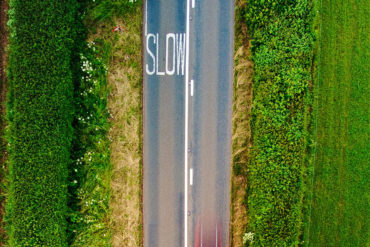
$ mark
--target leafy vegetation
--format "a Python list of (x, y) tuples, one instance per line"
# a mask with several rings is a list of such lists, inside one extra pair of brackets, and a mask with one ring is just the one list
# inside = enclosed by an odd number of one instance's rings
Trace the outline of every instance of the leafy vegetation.
[(305, 183), (307, 174), (306, 163), (307, 138), (308, 108), (310, 104), (309, 87), (311, 80), (311, 71), (313, 42), (312, 19), (312, 2), (305, 0), (289, 1), (271, 0), (267, 1), (259, 0), (249, 0), (246, 7), (246, 19), (252, 39), (252, 56), (254, 63), (254, 74), (252, 120), (252, 137), (253, 145), (251, 153), (252, 157), (248, 170), (248, 188), (247, 195), (248, 219), (246, 244), (257, 246), (295, 246), (300, 244), (300, 239), (302, 220), (302, 202), (305, 190)]
[(109, 114), (107, 107), (107, 99), (109, 92), (107, 85), (107, 68), (104, 62), (104, 46), (92, 42), (88, 44), (80, 55), (82, 75), (82, 79), (76, 90), (75, 100), (76, 104), (76, 112), (74, 124), (75, 133), (73, 142), (72, 163), (70, 167), (69, 181), (71, 194), (70, 207), (73, 210), (69, 218), (70, 224), (68, 229), (70, 242), (70, 246), (109, 246), (110, 242), (110, 232), (107, 220), (109, 213), (108, 205), (110, 196), (110, 177), (111, 173), (109, 141), (107, 136), (107, 132), (109, 128), (108, 118)]
[(369, 17), (370, 8), (368, 1), (362, 0), (352, 1), (317, 1), (321, 22), (321, 31), (317, 60), (318, 69), (314, 87), (317, 100), (315, 116), (317, 112), (317, 128), (313, 134), (316, 139), (316, 145), (314, 165), (315, 177), (314, 175), (312, 210), (307, 225), (307, 230), (305, 236), (305, 246), (369, 246), (369, 159), (369, 100), (370, 56), (369, 50), (370, 42), (370, 22)]
[(9, 123), (8, 139), (9, 147), (9, 191), (7, 201), (7, 217), (9, 240), (9, 246), (67, 246), (66, 230), (67, 226), (66, 216), (67, 212), (67, 185), (68, 165), (70, 161), (70, 150), (73, 131), (72, 126), (73, 110), (73, 88), (71, 68), (71, 53), (75, 33), (73, 28), (75, 23), (77, 5), (75, 1), (47, 1), (11, 0), (9, 16), (10, 33), (9, 82), (9, 96), (7, 116)]

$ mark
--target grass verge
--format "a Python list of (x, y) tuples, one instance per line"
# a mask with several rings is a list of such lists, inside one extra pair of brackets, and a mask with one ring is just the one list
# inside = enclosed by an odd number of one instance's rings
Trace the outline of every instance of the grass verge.
[(305, 246), (369, 246), (369, 193), (368, 189), (370, 176), (368, 167), (369, 155), (369, 106), (367, 96), (370, 92), (369, 87), (370, 83), (369, 78), (370, 55), (368, 47), (370, 46), (369, 28), (370, 24), (369, 20), (370, 8), (367, 1), (363, 0), (357, 1), (317, 1), (321, 16), (321, 34), (319, 46), (317, 78), (315, 88), (315, 94), (318, 99), (316, 107), (317, 115), (317, 127), (315, 135), (316, 139), (315, 161), (314, 165), (315, 173), (313, 185), (313, 197), (311, 215), (307, 224), (309, 229), (305, 237)]
[(245, 1), (240, 0), (236, 1), (235, 38), (234, 69), (234, 83), (233, 118), (233, 138), (232, 155), (233, 167), (232, 171), (231, 216), (231, 246), (243, 246), (243, 237), (246, 227), (247, 221), (245, 197), (246, 199), (247, 173), (247, 167), (250, 160), (251, 136), (250, 124), (252, 100), (252, 84), (253, 64), (250, 58), (250, 47), (249, 36), (246, 29), (246, 25), (244, 17)]
[[(85, 238), (84, 242), (74, 240), (74, 246), (142, 246), (142, 221), (141, 210), (142, 206), (141, 197), (142, 193), (141, 128), (141, 117), (142, 113), (141, 106), (142, 75), (141, 52), (141, 35), (142, 15), (141, 2), (131, 3), (127, 1), (118, 1), (114, 2), (104, 0), (91, 4), (84, 22), (88, 30), (88, 40), (90, 44), (95, 44), (96, 49), (100, 51), (102, 61), (107, 69), (105, 89), (106, 106), (109, 111), (109, 130), (105, 133), (109, 141), (109, 146), (104, 145), (104, 149), (96, 150), (100, 154), (108, 154), (110, 162), (106, 164), (106, 171), (99, 169), (99, 174), (105, 174), (101, 179), (102, 184), (94, 182), (94, 176), (88, 176), (85, 180), (85, 184), (94, 184), (102, 190), (97, 195), (107, 195), (100, 211), (92, 210), (87, 211), (82, 210), (84, 217), (91, 220), (91, 215), (96, 220), (94, 224), (101, 227), (86, 228), (79, 232), (80, 227), (76, 226), (77, 235)], [(82, 197), (80, 202), (81, 208), (90, 208), (91, 199), (85, 201)], [(121, 27), (120, 31), (112, 32), (112, 29), (117, 26)], [(84, 194), (88, 197), (92, 194), (85, 190)]]
[(142, 246), (142, 147), (142, 67), (141, 54), (142, 42), (141, 38), (142, 16), (142, 10), (139, 6), (135, 11), (121, 19), (119, 18), (115, 19), (115, 23), (123, 27), (123, 33), (119, 34), (113, 43), (112, 50), (113, 54), (111, 58), (110, 69), (108, 76), (109, 84), (112, 90), (109, 100), (109, 108), (112, 114), (112, 127), (109, 134), (112, 141), (111, 148), (112, 152), (111, 159), (113, 167), (112, 174), (112, 195), (110, 203), (110, 207), (112, 210), (112, 229), (113, 233), (112, 240), (113, 247), (128, 246)]
[[(82, 75), (82, 83), (76, 91), (77, 105), (77, 118), (74, 126), (77, 131), (77, 137), (74, 143), (74, 164), (71, 169), (70, 184), (75, 200), (71, 201), (71, 205), (78, 203), (70, 217), (71, 225), (70, 233), (72, 241), (70, 246), (142, 246), (141, 205), (141, 26), (142, 18), (140, 2), (120, 1), (114, 2), (105, 0), (88, 3), (87, 13), (84, 18), (87, 31), (88, 48), (84, 49), (81, 57)], [(121, 30), (116, 32), (111, 31), (115, 26), (120, 26)]]

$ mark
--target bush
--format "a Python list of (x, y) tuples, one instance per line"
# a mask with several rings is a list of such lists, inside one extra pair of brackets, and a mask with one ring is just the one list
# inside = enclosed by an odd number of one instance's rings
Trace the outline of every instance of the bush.
[(253, 246), (297, 246), (300, 241), (302, 218), (302, 200), (304, 192), (304, 183), (307, 135), (306, 126), (308, 95), (308, 88), (311, 78), (311, 71), (313, 34), (311, 28), (312, 19), (311, 12), (311, 2), (304, 0), (287, 1), (277, 0), (249, 0), (247, 4), (246, 19), (252, 38), (252, 54), (255, 65), (254, 84), (253, 89), (254, 95), (252, 113), (252, 137), (253, 141), (252, 156), (248, 174), (248, 208), (249, 220), (247, 232), (254, 233)]
[(9, 100), (7, 108), (7, 115), (9, 123), (8, 137), (9, 147), (9, 180), (10, 184), (7, 205), (7, 220), (10, 246), (67, 246), (66, 232), (67, 192), (67, 167), (70, 162), (70, 149), (73, 130), (71, 125), (73, 114), (73, 87), (71, 71), (71, 50), (73, 46), (74, 22), (76, 11), (76, 1), (44, 0), (40, 1), (20, 0), (10, 0), (10, 19), (9, 23), (11, 35), (10, 40), (9, 83)]

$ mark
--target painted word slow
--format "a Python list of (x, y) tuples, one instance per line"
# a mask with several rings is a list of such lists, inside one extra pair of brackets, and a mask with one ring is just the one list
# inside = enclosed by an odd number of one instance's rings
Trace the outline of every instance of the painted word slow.
[[(146, 51), (149, 56), (147, 64), (145, 66), (146, 73), (149, 75), (156, 75), (160, 76), (169, 75), (184, 75), (185, 65), (185, 51), (186, 47), (185, 40), (185, 33), (170, 33), (166, 34), (165, 41), (165, 53), (163, 58), (159, 51), (163, 41), (160, 41), (159, 34), (148, 33), (146, 36)], [(165, 64), (161, 64), (159, 63), (165, 59)]]

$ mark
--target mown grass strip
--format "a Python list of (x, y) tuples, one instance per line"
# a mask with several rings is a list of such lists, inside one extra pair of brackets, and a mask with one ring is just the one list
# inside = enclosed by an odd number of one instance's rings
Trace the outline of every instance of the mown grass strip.
[(369, 194), (368, 189), (370, 176), (368, 167), (369, 161), (369, 106), (367, 98), (370, 92), (369, 50), (370, 42), (369, 31), (370, 23), (369, 18), (370, 8), (366, 0), (344, 2), (332, 0), (333, 1), (323, 1), (320, 11), (322, 28), (320, 40), (320, 50), (318, 66), (320, 71), (316, 83), (318, 101), (317, 110), (317, 129), (315, 171), (313, 190), (312, 210), (306, 242), (306, 246), (368, 246), (369, 242)]
[(10, 35), (9, 82), (9, 97), (7, 114), (9, 123), (9, 132), (7, 137), (9, 144), (9, 181), (10, 185), (7, 203), (7, 217), (9, 240), (9, 246), (67, 246), (66, 232), (67, 224), (66, 220), (67, 206), (67, 167), (70, 161), (70, 149), (72, 136), (73, 98), (73, 87), (71, 71), (71, 50), (73, 45), (74, 33), (73, 29), (76, 12), (76, 1), (50, 1), (10, 0)]
[(311, 79), (311, 73), (313, 38), (312, 23), (312, 2), (304, 0), (290, 2), (274, 0), (270, 1), (248, 0), (246, 8), (246, 20), (252, 39), (252, 56), (255, 67), (253, 90), (252, 127), (252, 155), (248, 173), (248, 188), (247, 192), (248, 208), (247, 245), (260, 246), (295, 246), (300, 244), (303, 202), (307, 172), (306, 160), (307, 130), (308, 116), (307, 107), (310, 103), (309, 86)]

